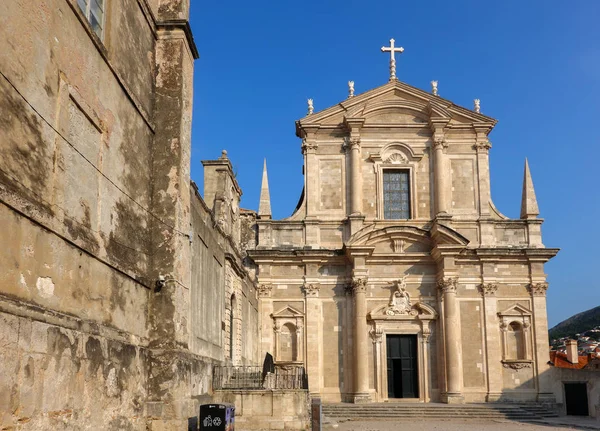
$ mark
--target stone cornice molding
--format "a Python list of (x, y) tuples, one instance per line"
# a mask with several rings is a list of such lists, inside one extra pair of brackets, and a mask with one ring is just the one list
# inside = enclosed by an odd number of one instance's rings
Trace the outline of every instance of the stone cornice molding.
[(483, 283), (479, 286), (480, 292), (481, 292), (483, 296), (495, 296), (496, 293), (498, 289), (498, 285), (495, 283)]
[(352, 281), (352, 286), (353, 292), (354, 294), (361, 293), (366, 293), (368, 280), (368, 277), (354, 277)]
[(458, 277), (448, 277), (442, 279), (438, 281), (437, 285), (439, 290), (443, 293), (456, 293), (457, 289), (458, 281)]
[(257, 287), (258, 297), (261, 298), (271, 297), (271, 294), (273, 286), (270, 284), (259, 284)]
[(548, 283), (544, 282), (539, 282), (541, 283), (533, 283), (528, 286), (529, 290), (533, 297), (534, 296), (545, 296), (548, 288)]

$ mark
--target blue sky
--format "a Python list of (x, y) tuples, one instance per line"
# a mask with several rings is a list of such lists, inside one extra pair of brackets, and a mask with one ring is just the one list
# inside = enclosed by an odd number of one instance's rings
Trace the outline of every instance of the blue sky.
[(542, 217), (546, 220), (542, 228), (545, 246), (562, 248), (558, 256), (545, 266), (549, 276), (548, 309), (550, 326), (573, 314), (600, 305), (600, 279), (596, 270), (600, 264), (591, 248), (600, 241), (600, 234), (593, 221), (600, 212), (599, 174), (600, 142), (598, 131), (600, 90), (600, 1), (582, 1), (430, 1), (426, 2), (390, 1), (308, 1), (203, 2), (192, 0), (191, 24), (200, 55), (195, 72), (192, 165), (192, 179), (203, 189), (201, 160), (217, 158), (226, 148), (243, 191), (242, 207), (256, 210), (258, 206), (263, 159), (267, 159), (274, 219), (290, 216), (298, 200), (303, 184), (300, 142), (295, 136), (295, 121), (306, 114), (306, 98), (313, 98), (316, 112), (339, 102), (347, 97), (347, 80), (354, 80), (357, 94), (388, 82), (388, 55), (379, 51), (392, 38), (406, 50), (397, 60), (397, 74), (401, 81), (429, 91), (431, 79), (439, 80), (439, 95), (471, 109), (474, 97), (481, 99), (482, 113), (500, 120), (490, 136), (493, 145), (490, 155), (493, 200), (497, 208), (512, 219), (519, 216), (524, 158), (528, 157)]

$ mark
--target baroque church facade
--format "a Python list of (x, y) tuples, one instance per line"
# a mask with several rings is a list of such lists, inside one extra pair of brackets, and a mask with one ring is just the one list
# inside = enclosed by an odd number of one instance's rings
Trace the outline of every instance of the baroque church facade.
[(553, 402), (548, 363), (548, 337), (544, 264), (559, 251), (543, 246), (538, 208), (527, 162), (525, 168), (520, 219), (509, 219), (496, 209), (490, 197), (489, 152), (491, 146), (488, 136), (497, 121), (480, 113), (478, 100), (474, 110), (463, 108), (437, 95), (437, 82), (430, 94), (396, 79), (393, 55), (389, 83), (356, 96), (351, 82), (349, 98), (327, 109), (314, 113), (309, 99), (309, 114), (296, 122), (296, 136), (301, 139), (305, 178), (303, 194), (294, 215), (282, 220), (272, 220), (265, 166), (257, 224), (257, 246), (247, 252), (257, 266), (260, 351), (273, 353), (277, 364), (305, 365), (311, 393), (327, 402), (377, 402), (395, 400), (456, 403), (469, 402), (520, 401)]

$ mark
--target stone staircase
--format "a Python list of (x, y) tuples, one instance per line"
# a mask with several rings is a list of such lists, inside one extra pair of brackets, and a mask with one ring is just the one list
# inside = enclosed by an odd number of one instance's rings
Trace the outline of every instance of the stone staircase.
[(330, 404), (323, 404), (322, 408), (323, 414), (326, 418), (337, 420), (386, 419), (478, 419), (488, 420), (493, 419), (524, 421), (533, 421), (551, 417), (558, 417), (557, 413), (549, 408), (536, 404), (470, 404), (454, 405), (431, 403), (424, 404), (416, 403), (377, 403), (365, 404), (334, 403)]

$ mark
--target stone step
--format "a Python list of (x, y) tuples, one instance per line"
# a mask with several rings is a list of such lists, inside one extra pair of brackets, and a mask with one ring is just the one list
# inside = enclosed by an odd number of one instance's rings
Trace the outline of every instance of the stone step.
[(353, 419), (366, 417), (387, 419), (402, 418), (429, 418), (493, 419), (531, 420), (558, 416), (557, 412), (547, 407), (533, 404), (529, 405), (457, 405), (431, 404), (398, 404), (384, 403), (362, 404), (336, 403), (323, 405), (323, 414), (328, 417), (339, 419)]

